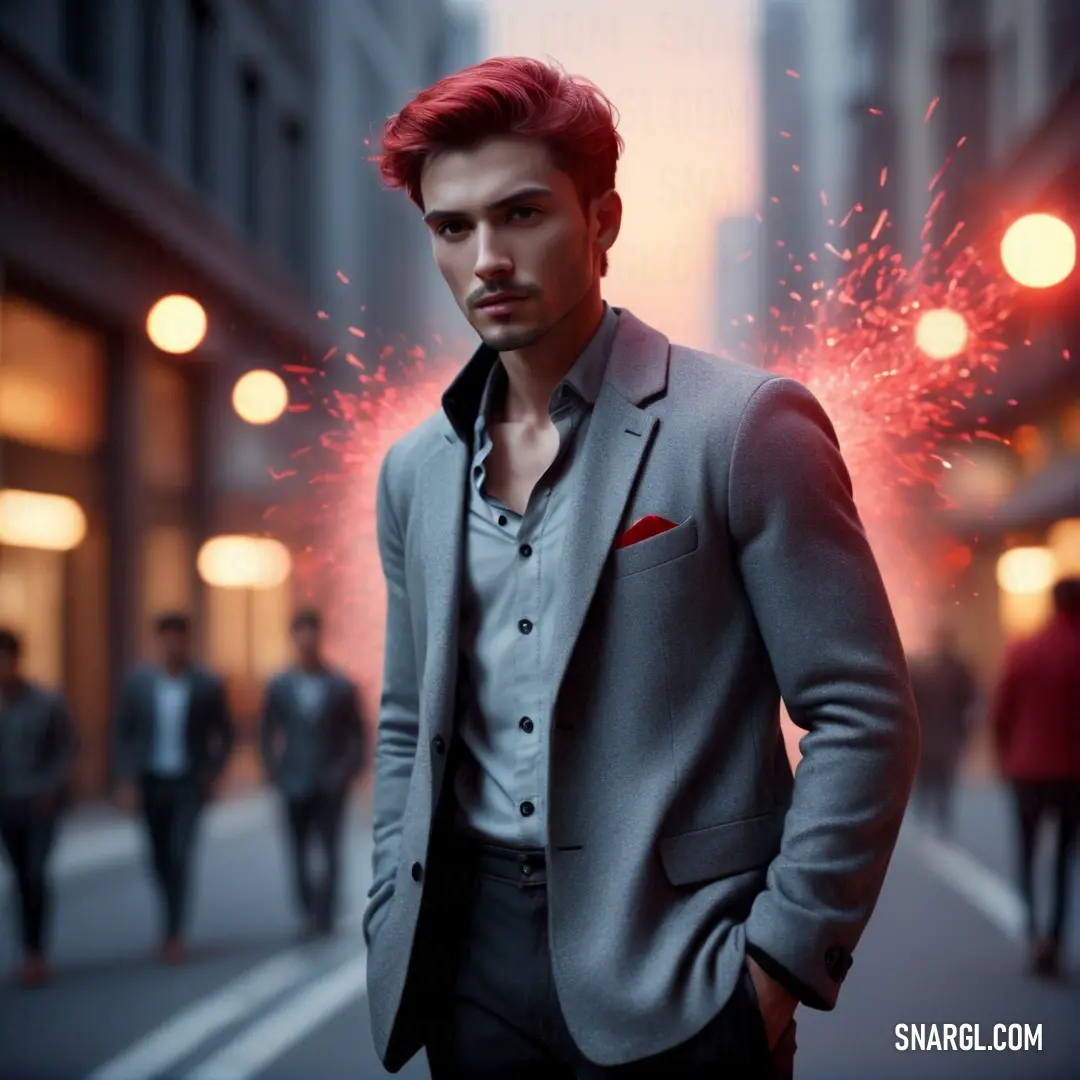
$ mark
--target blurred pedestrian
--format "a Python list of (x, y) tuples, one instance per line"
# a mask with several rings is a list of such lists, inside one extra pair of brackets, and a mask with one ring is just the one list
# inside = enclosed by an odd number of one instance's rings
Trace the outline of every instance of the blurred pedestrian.
[[(282, 795), (287, 825), (288, 843), (292, 856), (296, 897), (307, 937), (332, 933), (337, 911), (342, 819), (350, 784), (365, 764), (366, 743), (356, 684), (344, 674), (331, 669), (324, 660), (321, 647), (321, 618), (317, 612), (309, 610), (298, 613), (290, 624), (296, 662), (269, 681), (264, 700), (260, 741), (266, 774)], [(311, 857), (318, 848), (324, 870), (318, 879), (312, 874)]]
[(122, 690), (114, 734), (114, 764), (117, 804), (130, 813), (140, 804), (148, 836), (153, 876), (159, 890), (163, 910), (164, 938), (161, 958), (173, 965), (184, 960), (183, 938), (192, 852), (201, 812), (210, 797), (231, 753), (234, 736), (224, 685), (219, 677), (196, 664), (192, 658), (189, 618), (180, 612), (161, 615), (155, 623), (161, 664), (141, 667), (129, 675)]
[(46, 929), (50, 906), (48, 863), (59, 815), (65, 803), (76, 751), (76, 736), (63, 695), (25, 679), (20, 666), (21, 642), (10, 629), (0, 628), (0, 833), (18, 893), (23, 964), (18, 979), (27, 988), (41, 986), (48, 980), (45, 958)]
[(929, 822), (943, 832), (949, 831), (952, 821), (953, 796), (959, 761), (971, 731), (971, 718), (976, 699), (976, 683), (970, 667), (959, 654), (952, 629), (940, 624), (936, 629), (930, 649), (924, 654), (914, 658), (909, 666), (919, 716), (921, 735), (921, 751), (915, 791), (916, 803)]
[[(991, 723), (1002, 773), (1013, 787), (1019, 830), (1019, 863), (1021, 887), (1027, 910), (1027, 925), (1033, 969), (1038, 975), (1058, 974), (1069, 901), (1070, 858), (1080, 826), (1080, 577), (1059, 580), (1053, 589), (1054, 615), (1043, 629), (1013, 646), (1006, 655), (991, 707)], [(1053, 901), (1048, 935), (1038, 934), (1034, 882), (1034, 857), (1041, 822), (1056, 818), (1058, 828), (1053, 881)]]

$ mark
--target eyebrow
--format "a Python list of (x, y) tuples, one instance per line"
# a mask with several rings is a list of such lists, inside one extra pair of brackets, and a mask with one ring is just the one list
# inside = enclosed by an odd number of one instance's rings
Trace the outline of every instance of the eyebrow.
[[(488, 211), (502, 209), (530, 198), (539, 198), (553, 196), (553, 189), (540, 185), (533, 185), (514, 192), (484, 207)], [(469, 216), (466, 212), (458, 210), (441, 210), (435, 209), (424, 214), (423, 221), (428, 224)]]

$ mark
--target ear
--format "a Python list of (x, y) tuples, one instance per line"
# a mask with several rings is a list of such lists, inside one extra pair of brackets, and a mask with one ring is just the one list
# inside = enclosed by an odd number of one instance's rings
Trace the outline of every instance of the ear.
[(620, 232), (623, 207), (621, 197), (615, 189), (611, 189), (601, 196), (592, 200), (591, 207), (593, 223), (596, 233), (596, 242), (601, 252), (607, 253), (614, 244)]

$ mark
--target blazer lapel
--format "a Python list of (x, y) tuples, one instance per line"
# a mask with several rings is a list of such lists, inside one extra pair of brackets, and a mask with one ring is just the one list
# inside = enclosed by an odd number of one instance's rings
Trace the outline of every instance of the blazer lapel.
[(658, 425), (658, 419), (640, 407), (641, 403), (665, 391), (670, 346), (668, 340), (624, 310), (620, 310), (619, 325), (582, 450), (582, 482), (573, 494), (567, 531), (564, 563), (568, 577), (558, 610), (553, 613), (557, 642), (553, 660), (553, 700), (557, 701), (565, 674), (640, 469)]
[(422, 558), (427, 628), (425, 675), (421, 692), (420, 715), (428, 717), (431, 731), (449, 732), (453, 719), (459, 644), (459, 616), (464, 543), (465, 484), (471, 446), (455, 436), (447, 422), (442, 444), (426, 463), (417, 503), (423, 522)]

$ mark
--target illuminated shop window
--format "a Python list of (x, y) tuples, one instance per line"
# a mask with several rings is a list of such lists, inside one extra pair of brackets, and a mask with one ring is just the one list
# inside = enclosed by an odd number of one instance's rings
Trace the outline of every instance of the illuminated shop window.
[(100, 335), (72, 323), (20, 297), (7, 296), (0, 300), (0, 437), (56, 451), (78, 454), (94, 452), (105, 438), (104, 382), (106, 345)]

